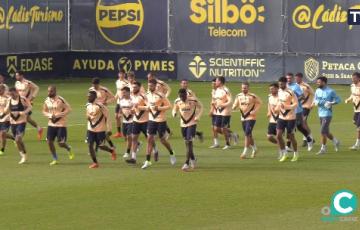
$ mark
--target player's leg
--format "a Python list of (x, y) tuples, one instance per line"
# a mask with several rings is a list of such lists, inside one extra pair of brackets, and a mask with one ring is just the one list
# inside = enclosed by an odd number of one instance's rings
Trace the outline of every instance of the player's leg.
[(276, 133), (276, 123), (269, 123), (268, 125), (267, 140), (274, 144), (277, 144)]
[(170, 156), (170, 163), (173, 165), (175, 165), (176, 161), (176, 158), (173, 150), (170, 144), (167, 140), (165, 136), (165, 135), (167, 128), (168, 127), (166, 122), (162, 122), (158, 123), (158, 130), (157, 130), (160, 140), (160, 141), (163, 145), (169, 152)]
[(42, 127), (38, 126), (38, 125), (31, 117), (32, 112), (30, 111), (27, 117), (27, 122), (33, 126), (33, 127), (37, 129), (38, 135), (38, 140), (41, 140), (42, 139), (43, 129)]
[(357, 132), (355, 133), (357, 133), (357, 137), (356, 141), (354, 145), (349, 148), (352, 150), (359, 150), (360, 148), (360, 114), (359, 112), (355, 112), (357, 113), (354, 113), (354, 119), (353, 117), (354, 124), (356, 127)]
[(120, 105), (118, 104), (116, 104), (115, 111), (115, 118), (117, 131), (116, 134), (113, 135), (114, 138), (118, 138), (123, 137), (123, 134), (121, 130), (122, 128), (122, 118), (120, 112)]
[(15, 136), (15, 140), (21, 159), (19, 162), (19, 164), (24, 164), (27, 160), (27, 155), (25, 146), (23, 140), (23, 136), (25, 132), (26, 123), (21, 123), (23, 124), (19, 124), (13, 125), (11, 126), (12, 130), (13, 136)]
[(231, 117), (229, 116), (221, 116), (222, 120), (221, 129), (225, 139), (226, 144), (223, 148), (225, 151), (225, 149), (229, 149), (230, 147), (230, 140), (231, 138), (229, 130), (230, 128), (230, 121)]
[(303, 113), (300, 113), (296, 114), (296, 126), (298, 130), (302, 133), (304, 137), (306, 137), (307, 144), (308, 148), (308, 151), (311, 151), (313, 147), (313, 140), (308, 130), (308, 129), (305, 128), (304, 121)]
[(330, 132), (330, 126), (332, 118), (330, 116), (327, 120), (325, 127), (326, 127), (325, 129), (326, 137), (333, 142), (334, 148), (334, 149), (337, 153), (339, 150), (340, 145), (340, 141)]
[(145, 169), (149, 167), (152, 165), (151, 160), (151, 154), (154, 146), (155, 136), (157, 133), (157, 129), (158, 123), (153, 121), (149, 121), (148, 123), (147, 132), (147, 145), (146, 156), (146, 160), (142, 166), (142, 167), (140, 168)]
[(126, 160), (127, 163), (131, 164), (135, 164), (136, 162), (136, 156), (138, 148), (138, 140), (140, 133), (140, 126), (141, 124), (134, 122), (132, 126), (131, 133), (132, 138), (131, 147), (131, 158)]
[(57, 127), (48, 126), (47, 132), (47, 136), (46, 139), (51, 155), (53, 160), (50, 162), (50, 166), (55, 165), (58, 163), (58, 157), (56, 151), (55, 144), (54, 146), (54, 141), (57, 135)]
[(288, 135), (292, 145), (293, 149), (293, 157), (291, 161), (293, 162), (297, 161), (299, 157), (297, 143), (295, 135), (295, 132), (296, 120), (291, 120), (287, 122), (287, 127), (286, 127)]
[(280, 152), (280, 160), (281, 162), (286, 160), (287, 158), (287, 152), (285, 146), (285, 142), (283, 138), (283, 134), (285, 130), (287, 125), (287, 121), (280, 119), (278, 119), (276, 129), (276, 136), (277, 142), (279, 146)]
[(0, 130), (1, 144), (0, 155), (3, 155), (5, 151), (7, 138), (7, 133), (9, 129), (10, 125), (9, 121), (4, 122), (0, 123)]
[(91, 158), (93, 162), (89, 167), (90, 168), (97, 168), (99, 167), (96, 155), (95, 149), (95, 145), (97, 141), (97, 137), (95, 132), (89, 131), (87, 133), (87, 140), (88, 148), (90, 155)]
[(126, 147), (126, 151), (123, 156), (123, 158), (128, 158), (130, 157), (131, 143), (131, 134), (130, 130), (131, 126), (130, 125), (132, 124), (127, 123), (123, 123), (122, 126), (122, 132), (125, 138)]
[(72, 148), (67, 142), (67, 128), (65, 127), (59, 127), (58, 129), (57, 136), (58, 144), (60, 148), (65, 148), (68, 153), (70, 161), (71, 159), (72, 161), (75, 157), (74, 152), (73, 154)]
[[(218, 134), (219, 132), (219, 126), (221, 125), (221, 121), (220, 120), (219, 122), (218, 115), (212, 115), (212, 125), (213, 141), (213, 145), (209, 147), (212, 148), (218, 148), (219, 146)], [(220, 122), (220, 124), (218, 123)]]

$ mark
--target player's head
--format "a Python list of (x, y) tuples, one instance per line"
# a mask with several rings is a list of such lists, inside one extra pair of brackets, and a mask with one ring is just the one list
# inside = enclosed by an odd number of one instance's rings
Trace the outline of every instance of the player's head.
[(182, 89), (187, 89), (188, 87), (188, 80), (187, 79), (183, 79), (182, 81), (181, 79), (180, 86)]
[(241, 86), (241, 89), (242, 93), (247, 94), (249, 91), (249, 86), (250, 86), (248, 82), (243, 82)]
[(93, 78), (92, 81), (92, 85), (95, 89), (99, 89), (98, 88), (100, 85), (100, 79), (98, 78)]
[(183, 101), (186, 101), (187, 97), (187, 93), (186, 89), (182, 88), (180, 90), (179, 88), (178, 94), (179, 98)]
[(293, 83), (294, 79), (294, 74), (290, 72), (286, 74), (287, 83)]
[(56, 90), (56, 86), (52, 85), (51, 85), (49, 86), (48, 87), (48, 97), (53, 98), (56, 96), (57, 92)]
[(88, 94), (88, 102), (91, 103), (95, 102), (95, 101), (97, 97), (97, 95), (95, 91), (89, 91)]
[(327, 78), (323, 76), (319, 77), (318, 77), (316, 81), (316, 85), (317, 84), (319, 88), (324, 88), (327, 84)]
[(128, 71), (127, 78), (129, 82), (134, 82), (136, 78), (135, 75), (136, 74), (132, 71), (130, 71), (129, 73)]
[(151, 79), (156, 79), (156, 77), (155, 73), (151, 72), (149, 73), (148, 73), (147, 77), (148, 81), (153, 80)]
[(124, 87), (121, 89), (123, 97), (125, 98), (129, 98), (130, 96), (130, 88), (128, 87)]
[(271, 94), (273, 95), (277, 95), (279, 87), (279, 84), (277, 83), (273, 83), (269, 85), (269, 89)]
[(301, 83), (303, 82), (303, 74), (300, 72), (295, 74), (295, 79), (296, 83), (300, 84)]
[(354, 84), (356, 84), (360, 82), (360, 73), (358, 72), (354, 72), (352, 76), (352, 80)]
[(23, 71), (16, 71), (15, 76), (16, 80), (19, 81), (23, 80), (24, 79), (24, 75)]
[(126, 73), (123, 69), (119, 71), (118, 76), (119, 79), (124, 80), (126, 77)]
[(9, 87), (9, 95), (14, 99), (16, 99), (18, 96), (19, 95), (15, 87), (11, 87), (10, 89)]
[(223, 77), (217, 77), (216, 80), (215, 85), (216, 83), (216, 87), (220, 87), (224, 85), (225, 83), (225, 78)]
[(151, 92), (154, 92), (156, 89), (157, 82), (156, 79), (151, 79), (148, 81), (149, 89)]
[(213, 78), (211, 84), (212, 82), (212, 89), (216, 89), (216, 78)]
[(5, 91), (5, 86), (4, 85), (0, 85), (0, 95), (4, 95)]
[(280, 77), (278, 81), (279, 85), (279, 88), (284, 89), (287, 87), (287, 78), (285, 77)]
[(136, 94), (140, 92), (141, 87), (141, 83), (136, 81), (132, 83), (133, 91), (134, 94)]

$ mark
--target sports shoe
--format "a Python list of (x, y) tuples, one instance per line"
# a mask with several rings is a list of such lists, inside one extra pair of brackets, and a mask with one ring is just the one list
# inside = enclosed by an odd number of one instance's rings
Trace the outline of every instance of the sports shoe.
[(58, 163), (58, 161), (56, 160), (54, 160), (49, 163), (50, 166), (57, 165)]
[(215, 144), (209, 147), (210, 149), (219, 148), (220, 146)]
[(176, 163), (176, 158), (174, 154), (172, 155), (170, 155), (170, 161), (171, 165), (175, 165)]
[(89, 167), (89, 169), (94, 169), (99, 167), (100, 166), (96, 163), (92, 163)]
[(4, 155), (4, 152), (0, 150), (0, 156)]
[(353, 150), (355, 151), (360, 149), (360, 146), (356, 145), (354, 145), (352, 146), (348, 149)]
[(232, 134), (233, 138), (234, 145), (237, 145), (239, 142), (239, 135), (236, 133), (234, 133)]
[(38, 140), (41, 140), (42, 138), (43, 132), (43, 128), (40, 127), (38, 130), (38, 135), (37, 133)]
[(281, 159), (283, 155), (282, 151), (279, 151), (278, 160), (280, 160)]
[(153, 164), (149, 161), (145, 161), (142, 167), (141, 168), (141, 169), (145, 169), (151, 166)]
[(181, 170), (186, 172), (190, 170), (190, 169), (189, 165), (185, 163), (182, 167)]
[(72, 147), (70, 147), (69, 154), (69, 159), (72, 160), (76, 157), (75, 156), (72, 150)]
[(226, 150), (231, 148), (231, 146), (230, 145), (226, 145), (221, 149)]
[(130, 158), (132, 159), (128, 159), (127, 158), (126, 163), (131, 164), (136, 164), (136, 159)]
[(307, 146), (308, 148), (307, 149), (309, 152), (313, 149), (314, 141), (312, 140), (309, 142), (307, 142)]
[(282, 162), (286, 161), (287, 157), (288, 158), (287, 154), (283, 154), (283, 155), (279, 161)]
[(123, 134), (120, 132), (115, 133), (112, 137), (115, 138), (119, 138), (123, 137)]
[(255, 158), (257, 153), (257, 149), (255, 148), (254, 147), (251, 154), (251, 158)]
[(316, 153), (316, 155), (321, 155), (326, 153), (326, 149), (322, 149), (322, 147), (319, 152)]
[(286, 145), (285, 150), (288, 152), (293, 152), (295, 151), (291, 148), (287, 146)]
[(130, 156), (130, 154), (128, 153), (124, 153), (123, 158), (129, 158)]
[(196, 158), (193, 160), (190, 159), (190, 167), (193, 169), (195, 169), (197, 160), (197, 158)]
[(111, 159), (115, 161), (117, 157), (115, 148), (112, 148), (111, 157)]
[(18, 163), (18, 164), (22, 164), (26, 163), (27, 159), (26, 155), (24, 153), (23, 155)]
[(242, 153), (240, 156), (240, 159), (246, 159), (246, 153)]
[(340, 145), (340, 141), (337, 140), (334, 144), (335, 153), (336, 152), (340, 151), (339, 150)]
[(298, 160), (299, 156), (298, 154), (295, 154), (291, 160), (291, 162), (296, 162)]

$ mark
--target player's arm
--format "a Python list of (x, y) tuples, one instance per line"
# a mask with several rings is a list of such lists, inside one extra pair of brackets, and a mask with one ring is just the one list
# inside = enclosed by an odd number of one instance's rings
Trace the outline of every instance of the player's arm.
[(34, 83), (31, 81), (29, 81), (31, 93), (31, 95), (29, 99), (31, 102), (38, 94), (39, 90), (39, 86)]
[(201, 120), (200, 119), (203, 113), (203, 108), (204, 108), (202, 103), (201, 102), (197, 100), (197, 106), (199, 109), (195, 117), (195, 121)]
[(103, 114), (105, 119), (106, 119), (106, 123), (107, 131), (110, 132), (111, 132), (111, 120), (109, 118), (109, 113), (108, 109), (104, 106), (102, 106), (101, 104), (100, 109)]
[(20, 101), (21, 99), (24, 106), (25, 107), (27, 108), (23, 111), (21, 112), (18, 113), (22, 114), (26, 114), (30, 112), (32, 108), (32, 106), (30, 100), (29, 100), (25, 98), (20, 98)]
[(325, 102), (324, 101), (321, 97), (319, 97), (317, 92), (319, 91), (317, 91), (315, 92), (315, 96), (314, 103), (312, 103), (316, 106), (323, 106)]
[(175, 117), (176, 117), (177, 113), (179, 111), (179, 107), (176, 100), (174, 103), (174, 105), (172, 111), (172, 116)]
[(52, 118), (52, 115), (53, 114), (49, 113), (48, 107), (46, 103), (43, 104), (42, 112), (44, 116), (48, 118)]
[(106, 89), (106, 104), (108, 104), (112, 103), (116, 101), (116, 99), (114, 95), (110, 90)]
[(236, 97), (232, 106), (232, 110), (234, 110), (238, 108), (240, 103), (239, 104), (239, 100), (238, 97)]
[(158, 106), (157, 109), (159, 111), (165, 111), (169, 109), (171, 109), (171, 105), (170, 101), (166, 98), (163, 98), (162, 101), (163, 101), (163, 105), (162, 106)]
[(165, 88), (166, 92), (165, 97), (168, 98), (169, 97), (171, 93), (171, 89), (169, 85), (167, 83), (163, 82), (163, 87)]
[(296, 108), (298, 105), (298, 99), (295, 94), (293, 94), (291, 102), (293, 102), (289, 105), (282, 104), (284, 105), (282, 105), (284, 109), (288, 110), (289, 109), (291, 110)]
[(64, 106), (64, 110), (57, 115), (56, 117), (63, 117), (67, 115), (71, 112), (71, 107), (69, 103), (63, 99)]
[(260, 110), (262, 103), (261, 99), (259, 97), (255, 96), (255, 105), (254, 110), (250, 113), (255, 114)]
[(331, 100), (330, 102), (332, 105), (339, 104), (341, 100), (339, 96), (337, 95), (335, 91), (332, 91), (331, 96)]
[(219, 106), (223, 108), (229, 106), (232, 102), (232, 98), (230, 93), (226, 93), (226, 99), (227, 101)]
[(271, 115), (271, 111), (272, 113), (271, 108), (271, 106), (269, 102), (267, 105), (267, 115), (265, 115), (269, 118)]

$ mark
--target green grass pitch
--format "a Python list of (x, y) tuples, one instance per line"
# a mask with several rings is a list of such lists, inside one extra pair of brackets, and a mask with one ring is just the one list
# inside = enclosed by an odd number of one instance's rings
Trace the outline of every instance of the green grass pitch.
[[(343, 103), (335, 107), (335, 114), (331, 127), (332, 131), (342, 144), (341, 152), (335, 153), (330, 142), (328, 147), (329, 153), (322, 156), (315, 156), (315, 152), (319, 150), (319, 124), (316, 111), (311, 114), (310, 123), (316, 142), (313, 152), (309, 153), (304, 148), (300, 149), (301, 158), (297, 163), (286, 162), (281, 164), (277, 160), (277, 147), (266, 141), (267, 120), (265, 116), (268, 91), (267, 84), (253, 84), (250, 89), (262, 98), (264, 104), (259, 114), (254, 134), (259, 151), (258, 158), (251, 160), (240, 160), (239, 156), (242, 151), (241, 145), (226, 151), (207, 149), (212, 143), (209, 117), (210, 83), (191, 83), (190, 88), (194, 91), (205, 106), (205, 112), (197, 128), (205, 133), (205, 143), (195, 142), (195, 153), (198, 158), (198, 169), (191, 173), (183, 173), (180, 169), (183, 163), (185, 147), (180, 135), (179, 118), (169, 118), (168, 122), (174, 133), (170, 141), (176, 153), (178, 161), (175, 167), (170, 166), (168, 154), (161, 145), (160, 150), (160, 161), (147, 170), (140, 170), (140, 164), (144, 159), (144, 145), (138, 156), (139, 164), (135, 167), (127, 165), (122, 159), (124, 148), (124, 140), (115, 140), (119, 158), (114, 163), (106, 153), (99, 153), (100, 168), (95, 170), (87, 169), (91, 159), (87, 154), (87, 146), (84, 142), (86, 127), (85, 109), (86, 95), (90, 80), (71, 79), (73, 80), (35, 81), (40, 87), (40, 93), (35, 102), (33, 118), (45, 127), (47, 123), (40, 110), (47, 91), (47, 85), (52, 83), (57, 85), (59, 95), (63, 96), (71, 105), (73, 110), (69, 119), (69, 143), (73, 146), (76, 158), (71, 162), (63, 150), (58, 151), (60, 164), (54, 167), (48, 166), (51, 159), (45, 140), (37, 142), (35, 130), (28, 125), (25, 140), (29, 155), (29, 164), (18, 166), (19, 155), (13, 144), (9, 141), (5, 156), (0, 157), (0, 229), (359, 229), (359, 222), (349, 222), (325, 223), (321, 221), (321, 208), (330, 204), (330, 198), (335, 191), (342, 189), (349, 189), (360, 195), (360, 152), (352, 152), (347, 149), (355, 142), (355, 128), (352, 122), (352, 106)], [(240, 113), (234, 111), (231, 122), (231, 128), (243, 137), (240, 124)], [(349, 86), (334, 86), (343, 101), (349, 95)], [(234, 97), (240, 90), (240, 83), (228, 83)], [(174, 101), (178, 86), (178, 82), (172, 82), (171, 100)], [(103, 84), (114, 91), (114, 80), (104, 80)], [(299, 143), (302, 138), (298, 135)]]

